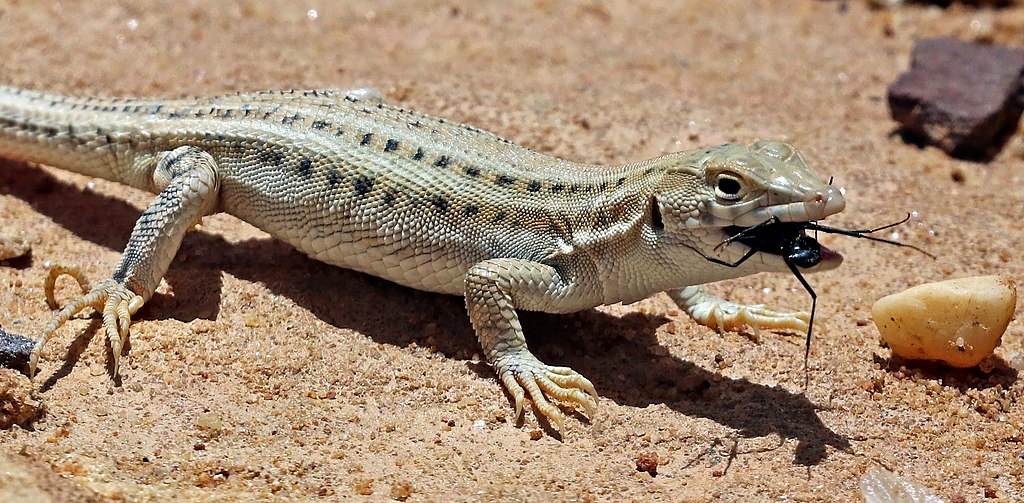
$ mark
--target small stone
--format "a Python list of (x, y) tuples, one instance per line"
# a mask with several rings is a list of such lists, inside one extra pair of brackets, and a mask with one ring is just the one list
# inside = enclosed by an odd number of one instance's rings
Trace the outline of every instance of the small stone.
[(914, 140), (937, 146), (949, 154), (958, 157), (987, 159), (992, 157), (1016, 126), (1024, 106), (1017, 98), (1024, 72), (1024, 50), (965, 42), (953, 38), (942, 37), (921, 40), (914, 46), (910, 70), (902, 74), (888, 89), (888, 101), (893, 119), (900, 123), (902, 132)]
[(43, 415), (45, 411), (43, 403), (33, 397), (33, 388), (28, 379), (9, 370), (1, 370), (0, 375), (0, 429), (8, 429), (14, 425), (28, 427)]
[(396, 481), (391, 485), (390, 494), (391, 499), (398, 501), (406, 501), (412, 494), (412, 485), (407, 481)]
[(0, 261), (19, 258), (27, 255), (31, 250), (31, 246), (24, 236), (10, 232), (0, 232)]
[(657, 469), (659, 462), (659, 458), (656, 452), (651, 451), (642, 453), (635, 460), (637, 471), (646, 472), (653, 476), (657, 474)]
[(872, 317), (882, 338), (895, 355), (908, 359), (939, 361), (954, 367), (966, 368), (976, 366), (997, 347), (1015, 311), (1016, 299), (1016, 287), (1012, 278), (997, 276), (980, 276), (923, 284), (878, 300), (872, 308)]
[(899, 501), (929, 503), (942, 503), (943, 499), (934, 494), (931, 490), (912, 480), (905, 478), (883, 469), (875, 469), (864, 475), (859, 484), (862, 497), (866, 503), (886, 503)]
[(221, 417), (217, 414), (213, 412), (204, 412), (199, 414), (196, 421), (196, 425), (198, 428), (212, 432), (218, 432), (223, 429), (224, 426)]
[(353, 488), (357, 494), (365, 496), (373, 495), (373, 485), (374, 479), (363, 479), (357, 481), (353, 484)]
[(28, 375), (29, 359), (32, 350), (34, 346), (34, 341), (21, 335), (6, 332), (0, 326), (0, 366), (18, 371), (27, 376)]

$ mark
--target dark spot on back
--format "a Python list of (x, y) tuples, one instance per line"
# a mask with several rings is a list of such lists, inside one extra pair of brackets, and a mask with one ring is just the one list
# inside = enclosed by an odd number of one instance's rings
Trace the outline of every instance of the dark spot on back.
[(463, 209), (462, 214), (467, 217), (472, 216), (478, 213), (479, 212), (479, 208), (477, 206), (473, 205), (469, 205), (464, 208)]
[(307, 178), (312, 177), (313, 167), (313, 161), (308, 158), (302, 158), (299, 162), (299, 173), (302, 177)]
[(341, 180), (341, 175), (333, 168), (328, 171), (328, 181), (331, 188), (335, 187)]
[(447, 211), (448, 205), (448, 200), (444, 196), (435, 194), (431, 197), (431, 201), (434, 206), (441, 212)]
[(373, 134), (374, 133), (365, 133), (360, 141), (360, 145), (364, 145), (362, 146), (368, 145), (371, 141)]
[(328, 128), (331, 124), (331, 123), (321, 120), (317, 120), (311, 123), (311, 127), (314, 129), (320, 130)]
[(284, 156), (278, 151), (271, 149), (263, 149), (258, 155), (259, 160), (262, 164), (270, 166), (280, 166), (283, 162)]
[(527, 190), (531, 192), (536, 192), (540, 190), (542, 183), (536, 180), (532, 180), (528, 185)]
[(515, 183), (515, 178), (507, 175), (500, 175), (496, 180), (496, 184), (503, 186), (509, 186)]
[(393, 139), (388, 139), (385, 146), (384, 151), (386, 152), (390, 152), (396, 150), (398, 147), (398, 141)]
[(479, 176), (481, 171), (477, 168), (473, 167), (466, 167), (465, 172), (468, 176), (475, 177)]
[(617, 187), (623, 185), (625, 181), (625, 177), (621, 177), (617, 179), (616, 185)]
[(560, 183), (555, 183), (557, 184), (552, 185), (550, 189), (552, 193), (558, 193), (564, 190), (564, 185)]
[(499, 222), (505, 219), (507, 215), (508, 214), (504, 211), (500, 211), (495, 214), (495, 215), (493, 219), (493, 222)]
[(422, 160), (425, 154), (422, 148), (417, 148), (417, 149), (413, 156), (412, 157), (413, 160), (418, 160), (416, 161)]
[(443, 155), (438, 158), (434, 164), (434, 166), (441, 168), (445, 168), (449, 165), (450, 159), (446, 156)]
[(354, 189), (357, 195), (362, 196), (368, 193), (372, 190), (375, 180), (366, 176), (360, 176), (354, 180)]
[(383, 200), (384, 204), (390, 206), (397, 198), (396, 194), (389, 190), (384, 193)]

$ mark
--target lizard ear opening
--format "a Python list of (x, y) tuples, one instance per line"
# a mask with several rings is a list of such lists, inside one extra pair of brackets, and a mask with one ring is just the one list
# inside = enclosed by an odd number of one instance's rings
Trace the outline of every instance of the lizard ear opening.
[(651, 227), (658, 231), (663, 231), (665, 227), (664, 224), (660, 208), (656, 197), (652, 195), (649, 200), (650, 208)]

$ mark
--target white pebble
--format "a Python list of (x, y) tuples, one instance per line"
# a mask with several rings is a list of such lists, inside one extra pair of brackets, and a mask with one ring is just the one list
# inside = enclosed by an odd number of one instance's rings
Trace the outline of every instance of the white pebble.
[(966, 368), (977, 365), (997, 347), (1014, 313), (1016, 301), (1015, 283), (1010, 277), (982, 276), (922, 284), (878, 300), (872, 308), (872, 318), (882, 337), (894, 354), (907, 359), (930, 360), (940, 361), (954, 367)]
[(860, 491), (866, 503), (946, 503), (942, 499), (920, 484), (883, 469), (878, 469), (865, 474), (860, 483)]

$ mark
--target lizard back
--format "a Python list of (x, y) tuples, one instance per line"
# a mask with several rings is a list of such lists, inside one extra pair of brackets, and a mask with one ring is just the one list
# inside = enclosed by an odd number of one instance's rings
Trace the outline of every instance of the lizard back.
[(319, 260), (377, 275), (410, 287), (461, 295), (465, 271), (480, 260), (505, 257), (544, 261), (560, 256), (591, 263), (604, 236), (618, 235), (641, 222), (656, 163), (608, 168), (573, 163), (525, 149), (493, 134), (465, 125), (333, 91), (281, 91), (233, 94), (208, 98), (171, 100), (78, 98), (0, 87), (0, 146), (6, 157), (100, 177), (152, 191), (151, 174), (159, 154), (187, 144), (211, 153), (219, 167), (221, 190), (220, 209), (257, 226)]

